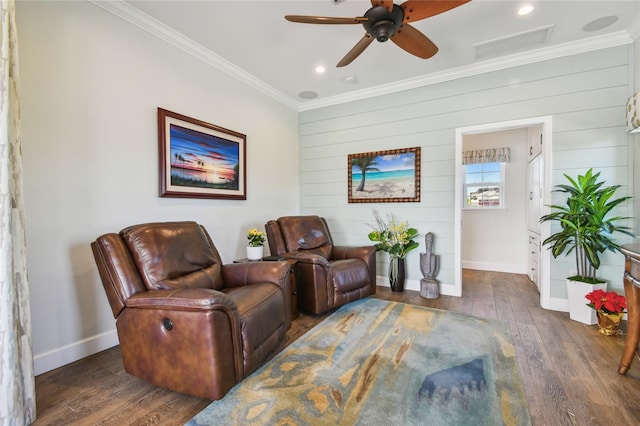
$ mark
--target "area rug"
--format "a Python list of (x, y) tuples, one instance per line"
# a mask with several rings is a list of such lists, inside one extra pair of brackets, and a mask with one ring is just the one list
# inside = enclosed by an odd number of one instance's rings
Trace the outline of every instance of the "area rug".
[(277, 355), (269, 362), (233, 388), (222, 400), (215, 401), (189, 421), (187, 425), (499, 425), (530, 425), (530, 420), (513, 346), (505, 323), (440, 310), (368, 298), (344, 306)]

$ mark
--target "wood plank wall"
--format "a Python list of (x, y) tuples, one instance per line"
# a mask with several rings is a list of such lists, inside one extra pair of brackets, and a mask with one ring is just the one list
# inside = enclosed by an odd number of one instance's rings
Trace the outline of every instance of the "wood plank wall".
[[(372, 208), (384, 214), (390, 212), (422, 231), (435, 233), (435, 252), (441, 256), (440, 282), (451, 284), (454, 280), (454, 161), (455, 128), (548, 115), (553, 115), (552, 185), (562, 183), (564, 173), (574, 175), (592, 167), (600, 171), (609, 184), (622, 184), (620, 195), (631, 193), (632, 151), (625, 129), (625, 102), (631, 91), (631, 46), (618, 46), (459, 79), (392, 94), (306, 111), (300, 114), (300, 185), (301, 214), (318, 214), (327, 218), (336, 244), (368, 244), (369, 224), (373, 223)], [(349, 204), (347, 194), (347, 154), (415, 146), (422, 147), (421, 202), (415, 203)], [(564, 278), (572, 267), (572, 257), (552, 260), (551, 297), (566, 298)], [(621, 289), (622, 260), (620, 254), (605, 255), (600, 274)], [(419, 253), (424, 251), (424, 241), (421, 237), (421, 246), (407, 257), (408, 280), (418, 282), (422, 277), (419, 267)], [(378, 276), (386, 276), (387, 257), (378, 253)], [(622, 214), (632, 215), (631, 204), (621, 207)]]

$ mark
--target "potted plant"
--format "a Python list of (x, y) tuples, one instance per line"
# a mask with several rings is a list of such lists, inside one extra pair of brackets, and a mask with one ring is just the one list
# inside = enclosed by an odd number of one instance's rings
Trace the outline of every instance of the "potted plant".
[(609, 237), (616, 231), (633, 237), (628, 227), (618, 225), (619, 221), (629, 219), (628, 217), (609, 216), (613, 209), (630, 198), (626, 196), (617, 198), (612, 198), (620, 185), (605, 186), (603, 181), (598, 182), (599, 172), (594, 174), (591, 168), (583, 175), (579, 175), (576, 180), (564, 174), (570, 185), (557, 185), (554, 191), (568, 194), (566, 205), (551, 205), (552, 213), (542, 216), (540, 222), (551, 221), (558, 222), (561, 229), (544, 240), (542, 245), (547, 245), (555, 259), (561, 254), (569, 255), (573, 251), (575, 256), (576, 275), (567, 278), (567, 285), (571, 318), (589, 325), (596, 323), (596, 313), (584, 305), (584, 299), (586, 294), (596, 289), (606, 290), (606, 282), (595, 275), (600, 265), (600, 255), (607, 250), (615, 251), (620, 247)]
[(402, 292), (404, 289), (404, 282), (405, 278), (404, 269), (404, 260), (407, 253), (412, 250), (418, 247), (419, 244), (412, 239), (419, 235), (417, 230), (408, 226), (406, 221), (398, 222), (390, 212), (385, 222), (374, 209), (373, 213), (376, 220), (376, 226), (371, 226), (374, 230), (368, 234), (368, 238), (373, 241), (378, 243), (373, 246), (379, 251), (386, 251), (389, 255), (389, 278), (392, 291)]
[(621, 295), (614, 291), (607, 292), (603, 290), (594, 290), (585, 296), (589, 302), (587, 306), (595, 310), (597, 314), (597, 320), (599, 328), (599, 332), (608, 336), (621, 334), (619, 327), (620, 322), (627, 306), (625, 296)]
[(254, 228), (247, 230), (248, 247), (247, 248), (247, 258), (250, 260), (258, 260), (262, 259), (263, 253), (263, 248), (265, 241), (265, 232), (260, 231)]

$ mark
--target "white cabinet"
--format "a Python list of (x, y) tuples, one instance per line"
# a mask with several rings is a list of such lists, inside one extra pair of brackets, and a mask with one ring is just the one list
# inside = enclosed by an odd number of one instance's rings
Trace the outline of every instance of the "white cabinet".
[(543, 136), (542, 126), (537, 126), (533, 127), (528, 127), (528, 155), (529, 161), (535, 157), (542, 152)]
[(534, 232), (529, 231), (528, 236), (528, 275), (530, 280), (535, 283), (538, 288), (538, 290), (540, 286), (539, 281), (539, 271), (541, 247), (540, 235)]
[(540, 232), (540, 224), (539, 220), (542, 214), (543, 204), (542, 184), (543, 168), (543, 155), (539, 155), (528, 163), (527, 186), (527, 226), (530, 231), (533, 231), (539, 234)]
[(528, 275), (531, 281), (533, 281), (539, 289), (540, 285), (540, 279), (541, 239), (540, 235), (541, 231), (541, 226), (539, 220), (542, 215), (543, 209), (543, 184), (544, 156), (542, 153), (543, 135), (542, 126), (537, 126), (528, 128), (528, 161), (527, 182), (527, 211), (528, 243)]

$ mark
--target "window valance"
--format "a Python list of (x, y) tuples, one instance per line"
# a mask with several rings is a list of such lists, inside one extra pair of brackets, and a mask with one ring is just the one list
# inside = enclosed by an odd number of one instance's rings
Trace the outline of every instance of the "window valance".
[(503, 162), (508, 163), (510, 160), (510, 147), (503, 147), (501, 148), (494, 148), (479, 150), (463, 151), (463, 165), (472, 164), (484, 163)]

